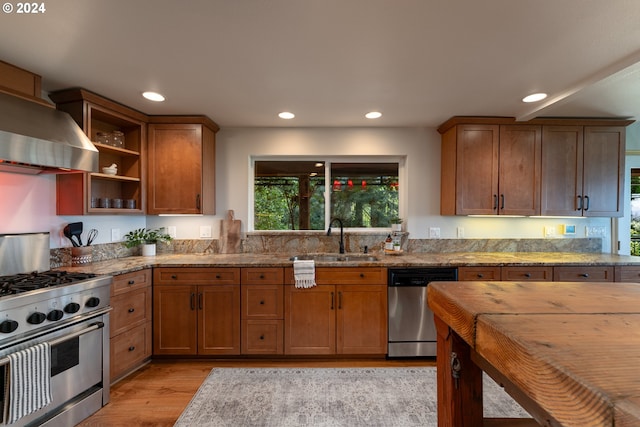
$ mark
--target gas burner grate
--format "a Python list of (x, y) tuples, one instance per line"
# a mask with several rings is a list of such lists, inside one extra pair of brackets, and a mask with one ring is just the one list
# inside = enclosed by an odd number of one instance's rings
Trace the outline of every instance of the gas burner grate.
[(96, 277), (94, 273), (84, 273), (61, 271), (48, 271), (44, 272), (34, 272), (0, 277), (0, 296), (17, 294), (47, 287), (50, 287), (73, 283)]

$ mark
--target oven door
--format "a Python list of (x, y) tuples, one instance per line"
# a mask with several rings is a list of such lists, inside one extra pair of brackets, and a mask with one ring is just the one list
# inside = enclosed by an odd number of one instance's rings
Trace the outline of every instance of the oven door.
[[(97, 410), (103, 405), (104, 379), (104, 355), (105, 337), (109, 335), (108, 312), (54, 330), (2, 350), (2, 356), (45, 341), (51, 342), (51, 380), (52, 402), (45, 407), (20, 419), (10, 426), (44, 425), (57, 426), (74, 425)], [(6, 397), (4, 383), (0, 389), (3, 408)], [(2, 365), (0, 369), (0, 377), (3, 378), (8, 365)], [(106, 384), (107, 399), (104, 403), (108, 401), (109, 384)], [(108, 347), (108, 337), (106, 341)]]

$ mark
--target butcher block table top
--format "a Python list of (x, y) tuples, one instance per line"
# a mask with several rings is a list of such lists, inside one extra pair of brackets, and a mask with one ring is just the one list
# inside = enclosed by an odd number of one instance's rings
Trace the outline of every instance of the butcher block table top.
[[(431, 282), (428, 288), (429, 306), (434, 313), (438, 330), (438, 417), (440, 426), (482, 425), (482, 399), (478, 399), (478, 375), (484, 370), (498, 382), (528, 411), (539, 424), (547, 426), (640, 426), (640, 283), (526, 282)], [(457, 381), (452, 374), (454, 361), (461, 367)]]

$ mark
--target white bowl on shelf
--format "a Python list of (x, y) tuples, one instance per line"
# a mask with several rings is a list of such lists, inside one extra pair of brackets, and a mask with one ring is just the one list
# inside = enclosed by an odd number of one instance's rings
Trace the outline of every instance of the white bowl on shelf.
[(116, 168), (104, 167), (103, 166), (102, 171), (103, 173), (109, 175), (115, 175), (117, 174), (117, 170)]

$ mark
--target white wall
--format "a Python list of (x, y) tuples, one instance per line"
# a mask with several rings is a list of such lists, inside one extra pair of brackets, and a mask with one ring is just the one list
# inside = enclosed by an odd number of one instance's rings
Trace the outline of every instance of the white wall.
[(70, 246), (60, 235), (65, 223), (83, 220), (85, 229), (97, 228), (100, 234), (95, 243), (111, 242), (111, 229), (116, 228), (123, 234), (132, 229), (142, 227), (176, 226), (178, 239), (198, 239), (200, 226), (211, 225), (214, 239), (219, 236), (219, 222), (230, 208), (234, 210), (236, 219), (242, 220), (244, 232), (248, 216), (249, 161), (251, 155), (265, 156), (296, 155), (305, 156), (366, 155), (373, 156), (382, 155), (407, 156), (406, 170), (408, 181), (404, 213), (406, 228), (413, 238), (428, 238), (429, 227), (439, 227), (443, 238), (456, 238), (458, 226), (463, 228), (465, 238), (543, 238), (545, 227), (557, 228), (559, 234), (561, 224), (576, 224), (576, 237), (585, 237), (585, 227), (595, 225), (605, 227), (604, 251), (608, 253), (611, 243), (611, 220), (604, 218), (587, 219), (443, 217), (439, 215), (440, 159), (440, 136), (435, 129), (413, 128), (240, 128), (220, 130), (216, 139), (216, 194), (217, 216), (164, 217), (152, 216), (94, 216), (67, 217), (55, 215), (55, 175), (35, 176), (0, 173), (0, 191), (2, 195), (0, 215), (0, 233), (51, 231), (51, 248)]

